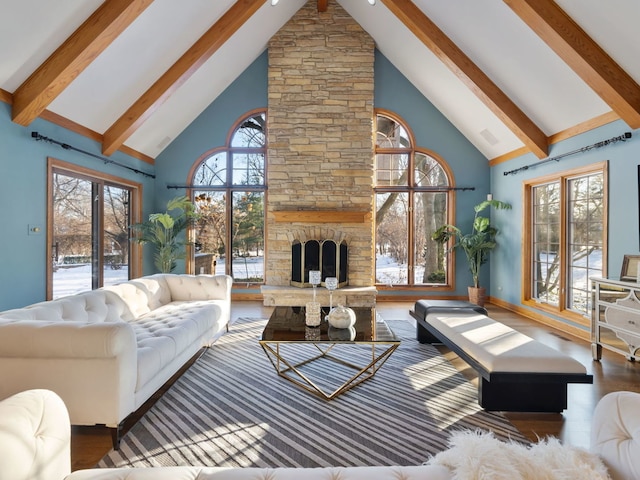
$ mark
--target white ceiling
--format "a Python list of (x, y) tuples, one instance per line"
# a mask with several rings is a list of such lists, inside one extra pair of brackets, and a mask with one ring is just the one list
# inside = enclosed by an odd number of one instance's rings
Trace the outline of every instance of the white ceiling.
[[(414, 0), (415, 4), (549, 137), (611, 111), (610, 107), (576, 74), (501, 0)], [(102, 134), (201, 36), (234, 4), (234, 0), (156, 0), (49, 104), (48, 110)], [(386, 7), (383, 0), (372, 6), (365, 0), (328, 0), (340, 4), (373, 38), (379, 50), (490, 160), (525, 146), (520, 139)], [(276, 7), (266, 0), (263, 6), (192, 76), (148, 119), (125, 141), (125, 145), (154, 158), (248, 66), (265, 50), (270, 38), (307, 0), (281, 0)], [(102, 0), (0, 0), (4, 22), (0, 34), (0, 88), (11, 94), (102, 4)], [(636, 82), (640, 84), (640, 0), (555, 0)], [(487, 136), (494, 136), (497, 143), (486, 141)]]

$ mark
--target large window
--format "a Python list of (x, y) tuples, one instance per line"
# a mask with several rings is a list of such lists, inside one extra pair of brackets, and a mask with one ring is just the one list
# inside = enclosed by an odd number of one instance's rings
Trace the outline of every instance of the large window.
[(607, 209), (606, 174), (606, 162), (533, 181), (526, 184), (527, 209), (530, 213), (529, 223), (529, 252), (526, 284), (530, 286), (526, 299), (551, 310), (588, 317), (591, 313), (590, 277), (605, 274)]
[(251, 113), (236, 123), (229, 136), (228, 144), (224, 147), (212, 150), (197, 161), (192, 175), (193, 197), (201, 217), (195, 228), (195, 255), (212, 255), (216, 256), (216, 273), (225, 273), (233, 276), (236, 282), (251, 283), (262, 283), (264, 278), (264, 211), (266, 187), (265, 157), (266, 153), (266, 112), (260, 111)]
[(137, 220), (131, 218), (138, 202), (139, 185), (131, 182), (51, 159), (49, 163), (49, 202), (48, 231), (52, 233), (48, 245), (48, 255), (51, 260), (48, 266), (47, 298), (52, 299), (128, 280), (137, 273), (137, 265), (133, 262), (129, 226)]
[(378, 113), (376, 117), (375, 188), (376, 216), (375, 220), (376, 272), (376, 283), (390, 285), (431, 285), (441, 287), (450, 283), (450, 268), (447, 263), (444, 247), (430, 239), (431, 235), (440, 225), (450, 222), (449, 215), (451, 190), (449, 176), (443, 161), (427, 150), (416, 148), (408, 127), (398, 118), (389, 113)]

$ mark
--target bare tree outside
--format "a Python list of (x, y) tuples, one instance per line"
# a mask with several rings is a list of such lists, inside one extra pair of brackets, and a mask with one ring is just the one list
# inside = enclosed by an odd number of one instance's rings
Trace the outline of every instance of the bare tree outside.
[(86, 263), (91, 261), (92, 249), (92, 182), (83, 179), (59, 174), (54, 176), (53, 191), (53, 207), (55, 221), (53, 231), (54, 259), (54, 269), (63, 264)]
[(197, 186), (193, 196), (197, 211), (200, 215), (195, 230), (196, 255), (214, 254), (217, 258), (216, 273), (226, 273), (232, 275), (237, 282), (260, 283), (264, 279), (264, 241), (265, 157), (265, 133), (266, 115), (262, 113), (257, 115), (253, 115), (239, 122), (228, 146), (220, 149), (201, 162), (194, 174), (193, 184)]
[(376, 168), (376, 282), (388, 284), (443, 284), (447, 282), (446, 259), (443, 246), (432, 240), (431, 235), (438, 227), (447, 222), (448, 196), (448, 178), (441, 164), (433, 157), (415, 149), (405, 128), (398, 122), (383, 115), (377, 115)]
[[(53, 298), (127, 280), (130, 249), (129, 214), (130, 193), (128, 189), (80, 176), (75, 176), (56, 171), (52, 177), (52, 205), (53, 211), (52, 226), (53, 235), (51, 249)], [(107, 270), (119, 270), (114, 274)], [(104, 250), (98, 251), (101, 245)]]
[(104, 228), (104, 256), (105, 268), (109, 268), (117, 270), (127, 266), (129, 262), (129, 249), (130, 243), (129, 220), (129, 191), (118, 187), (105, 185), (104, 188), (104, 218), (103, 222)]

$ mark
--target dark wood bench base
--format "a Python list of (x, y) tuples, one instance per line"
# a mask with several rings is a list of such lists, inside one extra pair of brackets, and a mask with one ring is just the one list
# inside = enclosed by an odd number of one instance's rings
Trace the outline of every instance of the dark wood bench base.
[(521, 375), (523, 382), (507, 382), (489, 381), (481, 376), (478, 389), (478, 403), (484, 410), (492, 411), (560, 413), (567, 408), (567, 383), (562, 379), (558, 382), (543, 382), (536, 378), (526, 374)]

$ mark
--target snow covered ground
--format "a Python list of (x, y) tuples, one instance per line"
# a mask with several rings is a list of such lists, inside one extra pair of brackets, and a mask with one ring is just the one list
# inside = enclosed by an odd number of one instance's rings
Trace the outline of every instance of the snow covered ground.
[[(53, 284), (54, 288), (53, 299), (91, 289), (91, 267), (88, 263), (78, 265), (60, 267), (54, 274)], [(407, 268), (406, 264), (399, 264), (388, 257), (378, 257), (378, 268), (375, 276), (379, 282), (389, 285), (398, 285), (406, 283), (406, 276)], [(238, 279), (257, 278), (263, 278), (264, 266), (263, 257), (247, 257), (245, 258), (234, 258), (233, 263), (234, 278)], [(104, 285), (110, 285), (123, 282), (128, 280), (128, 268), (125, 266), (117, 270), (107, 267), (104, 271)], [(225, 259), (218, 259), (216, 266), (216, 273), (222, 275), (225, 271)], [(419, 271), (416, 278), (421, 278), (423, 272)]]
[[(53, 299), (91, 289), (91, 269), (89, 264), (60, 267), (54, 274), (54, 292)], [(589, 308), (588, 303), (590, 299), (585, 297), (584, 292), (588, 292), (589, 276), (594, 274), (594, 270), (602, 269), (602, 260), (601, 251), (595, 251), (588, 258), (584, 258), (576, 262), (576, 267), (573, 271), (573, 284), (576, 289), (576, 298), (573, 299), (575, 308), (582, 310)], [(407, 265), (398, 263), (389, 257), (377, 256), (376, 282), (391, 286), (396, 285), (402, 285), (407, 283)], [(263, 257), (247, 257), (233, 259), (233, 277), (241, 282), (245, 279), (263, 278), (264, 268)], [(104, 285), (110, 285), (128, 280), (128, 270), (126, 266), (118, 270), (107, 267), (104, 271)], [(222, 275), (225, 271), (225, 259), (218, 259), (215, 272)], [(416, 278), (421, 280), (424, 268), (416, 268)], [(553, 255), (549, 254), (544, 259), (549, 262), (553, 261)], [(542, 279), (547, 272), (542, 271)], [(543, 270), (547, 266), (543, 263)], [(585, 268), (588, 264), (590, 269)]]

